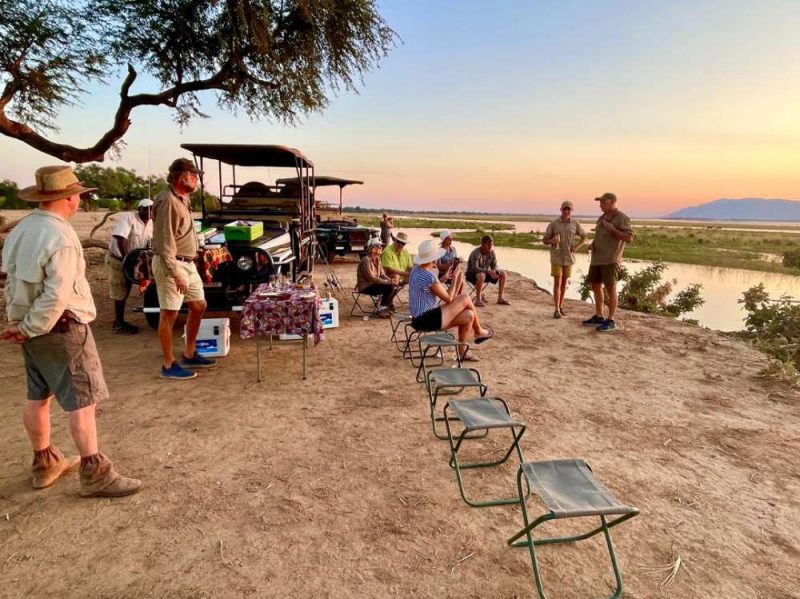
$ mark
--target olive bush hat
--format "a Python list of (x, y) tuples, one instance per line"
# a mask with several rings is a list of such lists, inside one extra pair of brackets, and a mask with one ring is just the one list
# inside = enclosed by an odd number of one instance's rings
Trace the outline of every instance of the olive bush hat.
[(169, 168), (169, 172), (173, 173), (190, 172), (198, 174), (203, 174), (203, 171), (197, 168), (193, 161), (186, 158), (178, 158), (172, 162)]
[(54, 201), (97, 189), (84, 187), (75, 175), (72, 168), (68, 165), (59, 165), (42, 167), (36, 170), (35, 175), (36, 184), (18, 191), (19, 198), (31, 202), (43, 202)]
[(607, 200), (609, 201), (616, 202), (617, 200), (617, 196), (613, 193), (607, 192), (596, 198), (595, 197), (595, 201), (603, 201)]

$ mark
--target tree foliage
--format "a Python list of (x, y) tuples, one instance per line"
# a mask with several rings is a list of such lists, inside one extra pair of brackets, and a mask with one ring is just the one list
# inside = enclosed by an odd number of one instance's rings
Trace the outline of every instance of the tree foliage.
[[(355, 90), (365, 74), (386, 56), (397, 36), (375, 10), (374, 0), (173, 0), (162, 2), (148, 0), (0, 0), (0, 132), (65, 161), (82, 162), (99, 161), (125, 136), (133, 109), (143, 105), (168, 106), (180, 125), (201, 114), (200, 92), (213, 91), (222, 109), (294, 124), (300, 116), (325, 108), (330, 95), (342, 90)], [(126, 72), (120, 88), (119, 101), (111, 126), (92, 147), (80, 148), (52, 141), (44, 136), (56, 130), (55, 119), (61, 109), (75, 103), (90, 83), (111, 79), (114, 73)], [(139, 72), (147, 73), (159, 84), (152, 93), (131, 93)]]
[[(617, 307), (645, 313), (656, 314), (676, 318), (682, 314), (688, 313), (700, 306), (705, 302), (701, 295), (702, 285), (697, 283), (691, 285), (677, 292), (671, 300), (669, 299), (676, 281), (661, 281), (666, 267), (665, 263), (657, 262), (634, 274), (622, 267), (619, 275), (620, 287)], [(584, 301), (591, 297), (591, 285), (584, 276), (580, 289), (581, 297)]]
[(31, 204), (20, 198), (18, 194), (19, 190), (17, 183), (6, 179), (0, 182), (0, 209), (20, 209), (29, 208)]

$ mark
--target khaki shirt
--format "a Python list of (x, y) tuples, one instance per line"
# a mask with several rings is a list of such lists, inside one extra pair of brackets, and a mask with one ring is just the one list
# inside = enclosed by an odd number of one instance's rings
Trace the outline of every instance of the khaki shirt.
[(9, 322), (18, 322), (20, 330), (30, 339), (50, 332), (64, 311), (69, 310), (78, 322), (88, 325), (97, 315), (90, 287), (85, 275), (85, 262), (81, 243), (74, 229), (64, 218), (50, 212), (36, 209), (14, 228), (8, 237), (2, 251), (3, 269), (8, 275), (4, 291), (6, 303), (6, 314)]
[(612, 264), (619, 264), (622, 262), (624, 246), (626, 242), (619, 240), (603, 227), (601, 223), (603, 219), (607, 220), (619, 230), (628, 233), (633, 234), (633, 230), (628, 216), (617, 210), (609, 217), (602, 215), (597, 221), (592, 248), (591, 264), (603, 265)]
[(161, 257), (167, 268), (174, 276), (176, 272), (176, 256), (194, 259), (198, 251), (198, 245), (191, 212), (189, 196), (178, 196), (170, 186), (159, 193), (154, 202), (153, 211), (153, 252)]
[(560, 265), (573, 265), (575, 262), (574, 252), (570, 250), (575, 247), (574, 240), (576, 236), (582, 239), (587, 236), (585, 231), (577, 220), (573, 218), (566, 222), (562, 221), (561, 218), (557, 218), (548, 225), (544, 236), (544, 240), (550, 240), (556, 235), (560, 235), (560, 242), (557, 246), (553, 245), (550, 246), (550, 256), (551, 264)]
[(376, 267), (370, 256), (369, 255), (362, 257), (357, 270), (357, 287), (360, 292), (366, 288), (378, 284), (390, 284), (391, 280), (387, 275), (379, 261)]
[(485, 272), (489, 270), (497, 270), (497, 261), (494, 249), (491, 250), (487, 253), (483, 254), (480, 247), (476, 247), (469, 256), (467, 267), (467, 274), (475, 274)]

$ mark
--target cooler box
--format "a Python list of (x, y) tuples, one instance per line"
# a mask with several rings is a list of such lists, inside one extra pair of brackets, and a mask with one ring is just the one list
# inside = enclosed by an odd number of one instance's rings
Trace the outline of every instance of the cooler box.
[[(324, 329), (335, 328), (339, 327), (339, 315), (338, 300), (335, 298), (322, 298), (319, 311), (320, 318)], [(280, 340), (301, 340), (303, 336), (282, 334), (279, 337)]]
[(244, 221), (242, 220), (229, 223), (224, 226), (224, 236), (226, 241), (241, 241), (248, 242), (257, 239), (263, 235), (263, 222), (257, 221)]
[[(199, 355), (206, 357), (224, 357), (229, 353), (230, 345), (230, 322), (229, 318), (212, 318), (202, 320), (200, 326), (196, 342), (196, 350)], [(184, 327), (184, 338), (186, 331)]]

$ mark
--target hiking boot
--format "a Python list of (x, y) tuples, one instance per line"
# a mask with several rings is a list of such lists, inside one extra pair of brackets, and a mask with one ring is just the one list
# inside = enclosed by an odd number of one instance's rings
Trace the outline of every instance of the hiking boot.
[(44, 450), (34, 451), (34, 457), (32, 467), (32, 484), (33, 488), (40, 489), (51, 486), (57, 479), (77, 468), (80, 463), (80, 459), (77, 455), (66, 459), (57, 447), (51, 445)]
[(186, 380), (195, 378), (197, 374), (182, 367), (176, 360), (168, 369), (162, 366), (161, 370), (160, 377), (165, 379)]
[(597, 326), (602, 324), (606, 321), (602, 316), (594, 315), (591, 318), (584, 320), (582, 324), (588, 326)]
[(615, 321), (610, 319), (607, 319), (595, 329), (600, 332), (612, 332), (616, 330)]
[(115, 470), (111, 461), (101, 453), (98, 453), (81, 459), (80, 472), (81, 488), (80, 493), (81, 497), (104, 497), (113, 498), (131, 495), (139, 491), (143, 483), (137, 479), (122, 476)]
[(138, 334), (139, 328), (131, 323), (125, 322), (120, 323), (114, 323), (112, 326), (112, 330), (115, 334), (126, 335), (131, 335)]
[(195, 351), (194, 355), (191, 357), (182, 356), (180, 362), (180, 366), (185, 369), (210, 368), (217, 366), (217, 360), (206, 358)]

